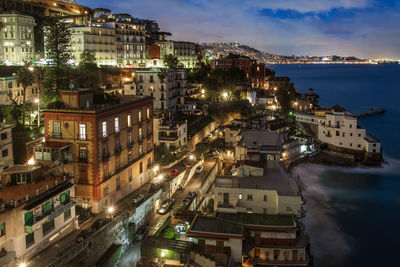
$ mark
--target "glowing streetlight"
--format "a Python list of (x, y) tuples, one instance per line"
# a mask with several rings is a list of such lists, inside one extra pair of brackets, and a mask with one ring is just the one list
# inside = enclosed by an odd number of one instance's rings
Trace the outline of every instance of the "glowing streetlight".
[(39, 99), (37, 98), (35, 98), (34, 101), (37, 105), (39, 103)]
[(162, 181), (164, 177), (163, 174), (161, 174), (157, 176), (157, 179), (161, 182)]
[(274, 89), (275, 92), (277, 89), (277, 87), (272, 88)]
[(112, 219), (112, 216), (114, 211), (114, 207), (112, 206), (108, 207), (108, 210), (107, 210), (110, 216), (110, 219)]
[(30, 67), (29, 65), (28, 70), (32, 72), (33, 70), (34, 72), (34, 69), (31, 65)]
[(192, 155), (189, 155), (189, 159), (192, 160), (194, 160), (194, 155), (190, 154)]
[(161, 257), (164, 258), (166, 254), (165, 251), (161, 251)]
[(159, 166), (157, 165), (153, 167), (154, 174), (155, 173), (157, 173), (159, 169)]
[(20, 262), (22, 263), (19, 263), (18, 267), (25, 267), (28, 265), (24, 262)]
[(222, 95), (225, 100), (227, 99), (228, 95), (228, 93), (227, 92), (223, 92)]
[(31, 166), (35, 165), (35, 161), (33, 157), (29, 159), (27, 163), (30, 167)]
[(202, 88), (201, 93), (204, 94), (205, 92), (204, 88), (203, 90)]

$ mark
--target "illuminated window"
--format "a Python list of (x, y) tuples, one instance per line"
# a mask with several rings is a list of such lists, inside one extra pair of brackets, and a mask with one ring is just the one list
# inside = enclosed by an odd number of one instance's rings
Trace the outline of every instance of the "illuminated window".
[(142, 120), (142, 112), (140, 109), (138, 112), (138, 121), (141, 122)]
[(103, 122), (102, 125), (102, 136), (105, 137), (107, 136), (107, 122)]
[(120, 130), (119, 123), (119, 119), (117, 116), (115, 119), (115, 132), (119, 132)]
[(132, 114), (128, 114), (127, 117), (127, 121), (128, 127), (132, 126), (131, 115)]
[(86, 140), (86, 124), (79, 124), (79, 139), (84, 140)]

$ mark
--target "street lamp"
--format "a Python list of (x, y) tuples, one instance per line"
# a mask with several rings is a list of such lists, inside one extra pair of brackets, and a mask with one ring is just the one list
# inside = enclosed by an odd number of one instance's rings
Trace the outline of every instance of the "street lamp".
[(112, 219), (112, 215), (114, 211), (114, 207), (112, 206), (111, 206), (108, 208), (108, 212), (110, 216), (110, 219)]
[(164, 177), (163, 174), (160, 174), (157, 178), (159, 181), (160, 183), (162, 181)]
[(222, 95), (225, 100), (227, 99), (228, 95), (228, 93), (227, 92), (223, 92)]
[(39, 98), (35, 98), (34, 101), (37, 105), (38, 116), (37, 121), (38, 119), (37, 125), (38, 123), (38, 127), (40, 127), (40, 102)]
[(35, 161), (33, 157), (29, 159), (27, 163), (30, 167), (31, 166), (35, 165)]
[(189, 159), (192, 160), (194, 160), (194, 155), (190, 154), (192, 155), (189, 155)]
[(155, 173), (157, 173), (159, 169), (159, 166), (157, 165), (153, 167), (154, 174)]
[(25, 267), (28, 265), (24, 262), (20, 262), (22, 263), (19, 263), (18, 267)]
[(34, 68), (31, 66), (30, 67), (29, 65), (28, 70), (32, 72), (34, 71)]

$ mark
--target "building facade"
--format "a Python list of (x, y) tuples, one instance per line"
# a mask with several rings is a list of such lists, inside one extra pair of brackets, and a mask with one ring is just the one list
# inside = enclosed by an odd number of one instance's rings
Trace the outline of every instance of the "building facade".
[(35, 57), (34, 28), (36, 25), (34, 17), (17, 14), (0, 14), (0, 21), (3, 25), (0, 36), (0, 62), (9, 65), (23, 65), (27, 62), (31, 62)]
[(162, 77), (163, 74), (159, 71), (155, 70), (137, 70), (135, 75), (136, 79), (136, 94), (150, 96), (154, 98), (154, 110), (158, 112), (166, 112), (168, 116), (176, 113), (177, 106), (184, 103), (179, 103), (180, 99), (179, 96), (183, 96), (186, 94), (187, 86), (187, 75), (185, 69), (171, 69), (166, 73), (165, 77)]
[(160, 48), (154, 47), (149, 52), (149, 59), (157, 58), (158, 54), (160, 59), (164, 59), (165, 55), (172, 55), (177, 57), (179, 61), (183, 64), (184, 68), (195, 68), (198, 61), (198, 55), (202, 55), (199, 47), (197, 44), (190, 42), (166, 40), (163, 41), (156, 41), (155, 44)]
[(1, 197), (0, 204), (0, 249), (4, 254), (0, 255), (0, 264), (6, 264), (6, 266), (15, 266), (31, 256), (52, 245), (60, 239), (64, 237), (75, 229), (75, 186), (69, 178), (61, 178), (50, 176), (46, 176), (40, 166), (24, 165), (16, 165), (1, 173), (1, 184), (0, 193)]
[[(23, 95), (24, 91), (22, 86), (19, 83), (18, 85), (16, 76), (8, 76), (4, 77), (0, 77), (0, 105), (11, 105), (12, 103), (23, 104)], [(39, 99), (39, 88), (37, 84), (33, 83), (32, 85), (28, 86), (26, 90), (25, 101), (28, 102), (35, 102), (35, 99)]]
[(163, 144), (169, 149), (174, 150), (187, 145), (187, 121), (181, 122), (173, 121), (169, 122), (162, 118), (153, 118), (154, 128), (154, 144), (158, 145)]
[(211, 60), (211, 69), (222, 69), (227, 70), (232, 67), (237, 67), (241, 69), (244, 73), (248, 83), (251, 87), (256, 88), (265, 88), (265, 63), (259, 63), (255, 60), (249, 58), (227, 59), (219, 59)]
[(0, 124), (0, 157), (0, 173), (4, 170), (6, 170), (14, 165), (14, 161), (13, 146), (12, 132), (13, 126), (11, 125)]
[(71, 39), (72, 57), (74, 65), (78, 65), (80, 61), (80, 56), (84, 50), (89, 50), (94, 52), (97, 65), (117, 65), (117, 50), (115, 29), (110, 27), (106, 27), (100, 24), (91, 24), (87, 26), (75, 26), (70, 28), (71, 32)]
[(152, 178), (149, 171), (154, 159), (153, 152), (153, 109), (151, 97), (130, 97), (124, 96), (120, 98), (107, 96), (102, 94), (96, 95), (91, 90), (75, 90), (61, 93), (61, 98), (64, 104), (64, 108), (45, 109), (43, 113), (45, 124), (45, 141), (70, 145), (73, 156), (72, 167), (76, 183), (76, 196), (80, 204), (85, 208), (91, 208), (96, 213), (103, 211), (110, 205), (116, 202)]

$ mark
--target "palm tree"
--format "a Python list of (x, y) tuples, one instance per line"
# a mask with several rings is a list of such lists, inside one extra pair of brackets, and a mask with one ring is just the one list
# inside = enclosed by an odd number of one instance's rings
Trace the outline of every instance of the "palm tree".
[(17, 82), (19, 85), (20, 83), (23, 88), (23, 112), (23, 125), (25, 125), (25, 106), (26, 94), (26, 90), (28, 86), (32, 85), (34, 78), (33, 73), (26, 67), (22, 67), (24, 68), (19, 69), (17, 73)]

